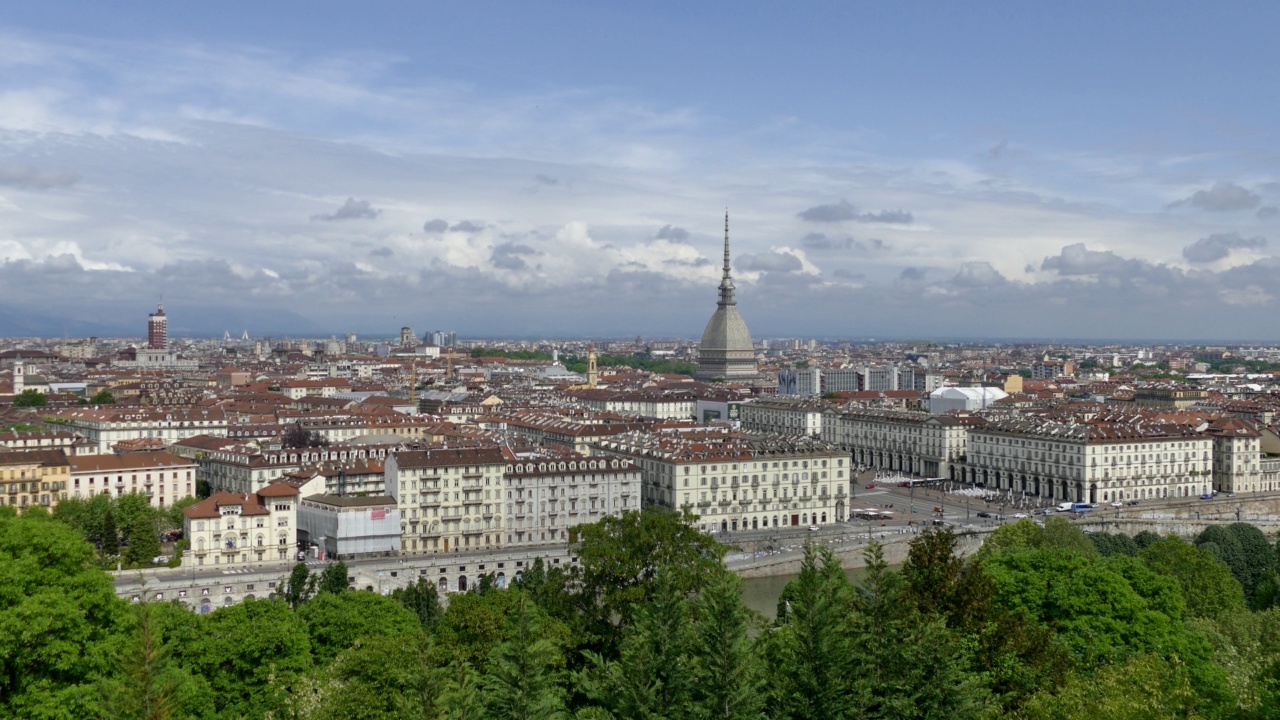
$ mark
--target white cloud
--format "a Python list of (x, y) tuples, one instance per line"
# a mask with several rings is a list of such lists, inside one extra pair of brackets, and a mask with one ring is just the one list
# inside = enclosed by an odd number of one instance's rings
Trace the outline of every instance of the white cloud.
[[(202, 267), (230, 289), (215, 296), (231, 304), (251, 297), (323, 321), (373, 324), (447, 287), (476, 331), (501, 332), (509, 312), (500, 303), (560, 307), (561, 298), (601, 302), (598, 324), (581, 332), (671, 319), (670, 333), (697, 331), (712, 303), (720, 266), (721, 207), (732, 207), (735, 275), (754, 330), (791, 331), (784, 309), (842, 307), (841, 302), (999, 303), (1029, 313), (1104, 277), (1116, 293), (1155, 293), (1163, 282), (1184, 283), (1210, 308), (1275, 302), (1263, 289), (1260, 244), (1241, 246), (1200, 281), (1178, 274), (1184, 246), (1219, 232), (1254, 238), (1255, 213), (1214, 213), (1209, 225), (1196, 213), (1161, 212), (1170, 196), (1207, 209), (1246, 208), (1273, 201), (1262, 177), (1223, 190), (1210, 182), (1205, 158), (1150, 158), (1045, 149), (1020, 140), (994, 164), (981, 150), (956, 157), (905, 158), (876, 154), (873, 137), (837, 159), (821, 143), (763, 144), (763, 134), (711, 132), (716, 119), (697, 107), (663, 107), (612, 88), (561, 88), (502, 97), (456, 82), (408, 82), (392, 73), (400, 58), (376, 54), (309, 56), (252, 48), (23, 39), (0, 81), (0, 259), (11, 272), (35, 267), (85, 273), (85, 296), (102, 296), (129, 271), (156, 284), (193, 282)], [(1167, 318), (1127, 295), (1109, 295), (1126, 301), (1119, 311), (1149, 321)], [(921, 316), (905, 305), (883, 317), (924, 321), (948, 315), (946, 306)], [(840, 314), (800, 313), (815, 331), (844, 319)], [(18, 286), (0, 287), (0, 306), (23, 299)], [(1224, 290), (1215, 279), (1239, 269), (1245, 279)], [(953, 316), (980, 328), (979, 314)]]

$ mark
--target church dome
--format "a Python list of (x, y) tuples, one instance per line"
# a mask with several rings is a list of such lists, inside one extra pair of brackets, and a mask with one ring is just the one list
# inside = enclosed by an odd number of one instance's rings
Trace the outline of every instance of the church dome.
[(700, 380), (747, 380), (757, 378), (758, 372), (753, 345), (747, 325), (736, 307), (735, 290), (730, 271), (730, 259), (728, 229), (728, 216), (726, 212), (723, 274), (719, 289), (719, 299), (717, 308), (706, 325), (700, 344), (698, 369), (694, 377)]
[(735, 305), (718, 307), (709, 320), (701, 337), (700, 348), (704, 353), (708, 350), (719, 351), (746, 351), (754, 355), (753, 343), (747, 325)]

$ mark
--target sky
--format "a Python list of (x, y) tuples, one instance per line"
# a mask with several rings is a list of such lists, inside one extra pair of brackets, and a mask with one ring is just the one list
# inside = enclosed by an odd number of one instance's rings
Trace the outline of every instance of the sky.
[(755, 337), (1130, 339), (1279, 342), (1280, 98), (1271, 75), (1280, 62), (1280, 3), (1222, 3), (476, 2), (70, 3), (18, 3), (0, 16), (0, 334), (143, 334), (146, 314), (162, 299), (174, 334), (379, 334), (450, 329), (465, 337), (697, 337), (715, 305), (727, 208), (739, 307)]

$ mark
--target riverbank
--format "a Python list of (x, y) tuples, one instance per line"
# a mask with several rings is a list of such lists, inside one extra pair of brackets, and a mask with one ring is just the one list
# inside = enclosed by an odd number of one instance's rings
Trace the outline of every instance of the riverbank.
[[(732, 553), (725, 556), (725, 566), (745, 579), (797, 575), (800, 571), (803, 556), (804, 542), (775, 549)], [(844, 569), (859, 569), (865, 567), (864, 552), (869, 541), (865, 534), (838, 536), (821, 536), (813, 538), (810, 542), (830, 547)], [(910, 542), (915, 537), (913, 533), (894, 530), (874, 533), (872, 538), (882, 546), (885, 562), (897, 567), (906, 561)], [(996, 528), (967, 528), (956, 532), (957, 544), (956, 550), (962, 557), (976, 552), (989, 533)]]

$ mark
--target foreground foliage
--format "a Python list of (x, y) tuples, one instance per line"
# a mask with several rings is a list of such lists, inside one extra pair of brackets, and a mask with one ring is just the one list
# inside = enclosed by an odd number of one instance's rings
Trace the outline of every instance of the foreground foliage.
[(1261, 608), (1275, 565), (1275, 546), (1233, 525), (1192, 545), (1176, 538), (1084, 536), (1068, 523), (1018, 523), (999, 529), (975, 557), (961, 558), (950, 531), (930, 531), (916, 537), (901, 570), (888, 568), (878, 545), (866, 548), (866, 573), (852, 583), (829, 548), (807, 547), (800, 572), (782, 594), (776, 620), (768, 621), (742, 606), (740, 579), (723, 569), (720, 549), (681, 515), (647, 510), (578, 529), (580, 568), (570, 572), (536, 563), (508, 588), (484, 580), (468, 593), (443, 599), (423, 580), (386, 596), (346, 588), (346, 568), (336, 563), (316, 574), (301, 564), (279, 582), (279, 598), (254, 599), (201, 616), (175, 603), (126, 604), (114, 597), (110, 578), (94, 565), (95, 549), (84, 537), (118, 513), (126, 527), (144, 516), (129, 506), (79, 509), (78, 531), (48, 518), (0, 512), (0, 717), (61, 718), (463, 719), (871, 719), (1280, 718), (1280, 608)]

